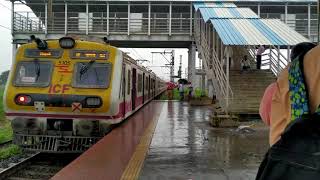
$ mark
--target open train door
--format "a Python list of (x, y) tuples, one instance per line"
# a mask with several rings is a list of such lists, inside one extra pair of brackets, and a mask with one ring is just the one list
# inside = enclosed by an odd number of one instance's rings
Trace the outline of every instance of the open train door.
[(134, 67), (132, 70), (132, 94), (131, 92), (132, 96), (132, 110), (135, 110), (136, 93), (136, 76), (137, 78), (136, 74), (136, 70)]

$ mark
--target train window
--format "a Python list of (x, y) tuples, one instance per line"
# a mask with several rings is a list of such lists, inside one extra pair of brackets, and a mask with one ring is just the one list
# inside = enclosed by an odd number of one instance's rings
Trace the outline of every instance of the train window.
[(84, 88), (108, 88), (111, 76), (112, 69), (112, 65), (109, 63), (95, 63), (91, 65), (88, 66), (88, 63), (84, 63), (80, 62), (76, 64), (74, 75), (73, 86), (73, 87)]
[(24, 61), (18, 63), (16, 68), (14, 84), (16, 86), (30, 86), (41, 87), (45, 87), (49, 86), (53, 67), (53, 65), (51, 62), (35, 61)]
[(130, 95), (131, 88), (130, 83), (131, 85), (131, 72), (132, 71), (128, 70), (128, 85), (127, 94)]
[(141, 92), (142, 90), (142, 74), (138, 74), (138, 92)]

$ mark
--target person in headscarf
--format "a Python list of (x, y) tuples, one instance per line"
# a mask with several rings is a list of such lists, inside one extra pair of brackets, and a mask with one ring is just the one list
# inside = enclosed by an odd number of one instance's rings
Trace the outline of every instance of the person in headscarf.
[[(262, 99), (259, 110), (262, 119), (266, 124), (270, 126), (269, 142), (271, 146), (277, 142), (280, 139), (281, 135), (289, 123), (297, 119), (301, 118), (303, 114), (316, 112), (317, 109), (320, 103), (320, 59), (319, 61), (320, 53), (320, 46), (315, 47), (315, 44), (306, 42), (307, 43), (300, 43), (293, 47), (290, 57), (292, 62), (280, 73), (276, 82), (268, 86)], [(301, 57), (303, 61), (303, 69), (301, 73), (300, 69), (301, 64), (299, 61)], [(306, 84), (306, 87), (303, 85)]]

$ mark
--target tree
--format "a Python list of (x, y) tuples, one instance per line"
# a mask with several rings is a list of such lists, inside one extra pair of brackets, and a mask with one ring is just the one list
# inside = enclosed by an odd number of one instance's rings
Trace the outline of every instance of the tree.
[(0, 76), (0, 85), (5, 85), (7, 81), (9, 74), (9, 70), (2, 72)]

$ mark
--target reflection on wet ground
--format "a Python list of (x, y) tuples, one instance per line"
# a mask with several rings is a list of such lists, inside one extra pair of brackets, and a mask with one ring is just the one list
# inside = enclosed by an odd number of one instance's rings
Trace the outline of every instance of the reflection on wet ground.
[(235, 180), (249, 180), (254, 179), (260, 162), (264, 155), (268, 147), (268, 133), (267, 128), (261, 128), (255, 132), (247, 133), (238, 132), (233, 129), (222, 128), (218, 129), (209, 126), (209, 118), (211, 111), (209, 107), (198, 107), (194, 106), (190, 107), (188, 103), (176, 102), (167, 102), (163, 107), (151, 145), (150, 149), (140, 176), (140, 180), (161, 179), (172, 179), (183, 180), (192, 179), (196, 180), (200, 179)]

